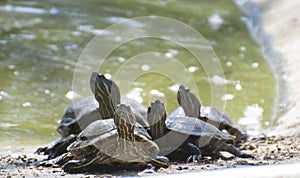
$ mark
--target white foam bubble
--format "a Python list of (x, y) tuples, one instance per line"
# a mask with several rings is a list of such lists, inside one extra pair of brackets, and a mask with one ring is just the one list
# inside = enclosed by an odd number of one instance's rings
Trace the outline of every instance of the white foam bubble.
[(175, 84), (173, 85), (168, 88), (168, 89), (172, 91), (177, 92), (179, 89), (180, 85), (179, 84)]
[(120, 36), (116, 36), (115, 39), (116, 42), (121, 42), (123, 38)]
[(165, 94), (159, 91), (154, 89), (155, 90), (151, 90), (150, 93), (152, 95), (159, 96), (160, 97), (164, 97), (165, 95)]
[(18, 126), (18, 124), (8, 123), (0, 123), (0, 127), (3, 128), (7, 128), (14, 127)]
[(10, 65), (7, 67), (11, 70), (17, 69), (16, 68), (16, 66), (14, 65)]
[(78, 31), (72, 31), (72, 35), (76, 36), (80, 36), (82, 33)]
[(56, 45), (50, 44), (51, 45), (47, 45), (50, 49), (54, 51), (58, 51), (59, 49), (60, 48)]
[(255, 63), (257, 62), (253, 63), (250, 65), (254, 68), (258, 68), (259, 67), (259, 63)]
[(231, 61), (227, 61), (226, 64), (227, 67), (232, 67), (232, 62)]
[(234, 99), (234, 95), (232, 94), (226, 94), (222, 96), (221, 99), (221, 100), (225, 101), (232, 100)]
[(224, 78), (217, 75), (214, 75), (210, 80), (213, 84), (218, 85), (224, 85), (228, 84), (229, 81)]
[(143, 97), (142, 99), (141, 93), (143, 92), (143, 89), (141, 88), (133, 88), (130, 92), (126, 94), (127, 97), (135, 100), (140, 103), (144, 102), (143, 101)]
[(173, 54), (173, 56), (178, 54), (180, 52), (178, 50), (170, 49), (167, 51), (172, 54)]
[(167, 52), (166, 54), (165, 52), (165, 57), (168, 58), (173, 58), (173, 54), (171, 52)]
[(19, 71), (15, 71), (12, 73), (16, 76), (18, 76), (20, 72)]
[(21, 105), (24, 107), (30, 107), (32, 104), (29, 102), (25, 102)]
[(118, 60), (118, 62), (122, 63), (126, 61), (126, 59), (122, 57), (119, 57)]
[(74, 91), (68, 91), (65, 96), (67, 99), (72, 100), (76, 98), (78, 98), (82, 96), (80, 95)]
[(239, 91), (242, 90), (242, 87), (240, 83), (238, 83), (235, 85), (235, 89)]
[(112, 78), (112, 75), (110, 73), (106, 73), (104, 74), (105, 78), (110, 79)]
[(150, 70), (150, 66), (146, 64), (145, 64), (141, 66), (141, 70), (143, 71), (147, 71)]
[(47, 89), (43, 92), (46, 94), (50, 94), (50, 90)]
[(260, 122), (263, 116), (263, 112), (264, 112), (263, 108), (259, 107), (258, 104), (254, 104), (252, 105), (248, 105), (243, 112), (244, 116), (243, 117), (239, 119), (238, 123), (242, 125), (247, 126), (247, 129), (252, 130), (257, 130), (261, 129), (261, 125)]
[(247, 48), (244, 46), (242, 46), (238, 49), (242, 52), (245, 52)]
[(22, 13), (37, 14), (43, 14), (47, 13), (47, 11), (43, 9), (39, 8), (28, 7), (16, 6), (10, 5), (6, 5), (4, 6), (0, 6), (0, 11), (13, 12)]
[(199, 68), (195, 66), (190, 66), (188, 69), (189, 72), (192, 73), (196, 72)]
[(211, 16), (208, 18), (208, 20), (209, 24), (211, 28), (211, 29), (216, 30), (218, 30), (224, 23), (224, 21), (219, 14), (215, 14)]
[(6, 97), (10, 96), (9, 95), (6, 91), (0, 91), (0, 95)]

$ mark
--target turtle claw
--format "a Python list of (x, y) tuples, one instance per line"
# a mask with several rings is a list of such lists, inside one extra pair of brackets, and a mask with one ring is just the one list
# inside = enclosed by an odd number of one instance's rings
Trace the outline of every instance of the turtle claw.
[(202, 155), (200, 154), (196, 155), (192, 155), (187, 158), (187, 162), (185, 163), (195, 163), (200, 162), (200, 161), (202, 157)]
[(55, 158), (48, 160), (43, 160), (39, 162), (36, 164), (37, 166), (52, 167), (60, 167), (73, 158), (71, 154), (69, 153), (65, 153)]
[(157, 156), (156, 159), (152, 160), (150, 163), (151, 167), (157, 168), (161, 167), (166, 168), (169, 166), (169, 159), (167, 157), (161, 156)]
[(240, 152), (240, 156), (238, 157), (243, 158), (250, 158), (254, 159), (256, 158), (252, 155), (248, 153), (241, 151)]
[(63, 166), (63, 170), (66, 172), (71, 173), (77, 173), (77, 169), (78, 171), (81, 170), (76, 168), (79, 167), (81, 163), (81, 161), (79, 160), (71, 160)]

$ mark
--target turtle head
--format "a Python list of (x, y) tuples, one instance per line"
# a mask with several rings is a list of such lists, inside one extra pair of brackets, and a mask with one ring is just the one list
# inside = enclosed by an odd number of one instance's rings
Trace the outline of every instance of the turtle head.
[(90, 79), (90, 85), (91, 89), (95, 96), (95, 97), (99, 104), (99, 110), (100, 114), (103, 119), (110, 118), (112, 119), (115, 108), (120, 102), (120, 92), (118, 87), (116, 83), (111, 80), (107, 79), (104, 75), (101, 75), (96, 72), (93, 72)]
[(199, 100), (196, 96), (196, 95), (190, 92), (190, 89), (187, 88), (182, 85), (180, 85), (177, 95), (177, 100), (179, 104), (183, 109), (186, 115), (187, 116), (192, 117), (196, 117), (197, 119), (200, 115), (200, 109), (201, 105)]
[(164, 104), (164, 103), (159, 100), (154, 100), (156, 101), (151, 102), (150, 106), (148, 107), (147, 116), (148, 121), (150, 125), (153, 125), (157, 123), (162, 120), (165, 120), (166, 118), (166, 110)]
[(133, 112), (130, 107), (124, 104), (120, 104), (118, 105), (117, 106), (114, 115), (114, 121), (118, 131), (120, 137), (127, 140), (132, 141), (134, 141), (134, 128), (136, 121), (136, 119)]
[(155, 140), (165, 135), (166, 133), (166, 128), (165, 124), (166, 118), (166, 110), (164, 104), (164, 103), (159, 100), (155, 100), (157, 101), (153, 101), (148, 109), (147, 113), (147, 117), (150, 127), (150, 134), (154, 140)]

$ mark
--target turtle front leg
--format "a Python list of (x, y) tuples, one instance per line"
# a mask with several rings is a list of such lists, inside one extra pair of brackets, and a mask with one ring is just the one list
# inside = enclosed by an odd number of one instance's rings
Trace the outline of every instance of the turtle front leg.
[(94, 153), (89, 156), (81, 160), (70, 160), (62, 167), (65, 172), (72, 173), (80, 173), (90, 171), (94, 171), (92, 170), (97, 162), (101, 157), (100, 158), (99, 153)]
[(220, 151), (226, 151), (232, 154), (237, 157), (244, 158), (254, 158), (254, 156), (244, 152), (238, 149), (238, 148), (231, 144), (224, 144)]
[(169, 166), (169, 159), (167, 157), (161, 156), (157, 156), (156, 159), (151, 160), (149, 163), (150, 165), (154, 167), (154, 169), (157, 169), (161, 167), (166, 168)]
[(197, 146), (192, 143), (188, 142), (186, 142), (181, 146), (183, 146), (183, 150), (184, 149), (191, 155), (187, 158), (186, 162), (188, 163), (193, 162), (199, 162), (201, 160), (202, 156), (201, 152)]

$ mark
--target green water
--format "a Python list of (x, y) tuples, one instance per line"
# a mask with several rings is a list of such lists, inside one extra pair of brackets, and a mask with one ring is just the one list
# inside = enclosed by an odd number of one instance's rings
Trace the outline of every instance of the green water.
[[(270, 121), (272, 114), (275, 82), (270, 67), (263, 59), (259, 47), (251, 38), (245, 25), (240, 18), (244, 15), (231, 0), (192, 0), (184, 1), (176, 0), (160, 1), (156, 0), (98, 1), (94, 0), (86, 1), (81, 0), (73, 1), (69, 0), (61, 1), (56, 0), (34, 1), (8, 1), (0, 1), (0, 125), (0, 150), (17, 149), (32, 147), (50, 142), (58, 137), (56, 130), (59, 120), (65, 110), (73, 102), (65, 96), (68, 91), (72, 90), (73, 73), (78, 59), (84, 48), (94, 36), (96, 32), (122, 20), (135, 17), (152, 15), (173, 18), (189, 25), (195, 29), (205, 37), (213, 48), (221, 63), (225, 78), (229, 82), (226, 86), (226, 93), (231, 95), (226, 103), (225, 112), (232, 116), (236, 121), (243, 116), (243, 112), (247, 106), (256, 104), (263, 109), (262, 123)], [(204, 105), (211, 105), (211, 85), (202, 66), (195, 62), (191, 54), (177, 45), (155, 38), (146, 38), (131, 41), (118, 47), (107, 57), (108, 59), (103, 65), (100, 72), (109, 73), (114, 76), (122, 64), (120, 58), (129, 59), (144, 52), (153, 51), (165, 54), (171, 51), (176, 52), (176, 58), (184, 67), (196, 67), (197, 70), (190, 73), (199, 89), (199, 97)], [(165, 94), (162, 98), (167, 104), (167, 108), (169, 112), (177, 107), (176, 93), (168, 88), (175, 84), (171, 79), (158, 73), (148, 73), (138, 77), (130, 89), (139, 88), (145, 107), (153, 98), (150, 91), (155, 89)], [(223, 20), (219, 28), (213, 30), (209, 23), (209, 18), (216, 14)], [(171, 71), (173, 69), (166, 66), (161, 67)], [(123, 94), (131, 90), (122, 91)], [(182, 37), (178, 33), (178, 38)]]

